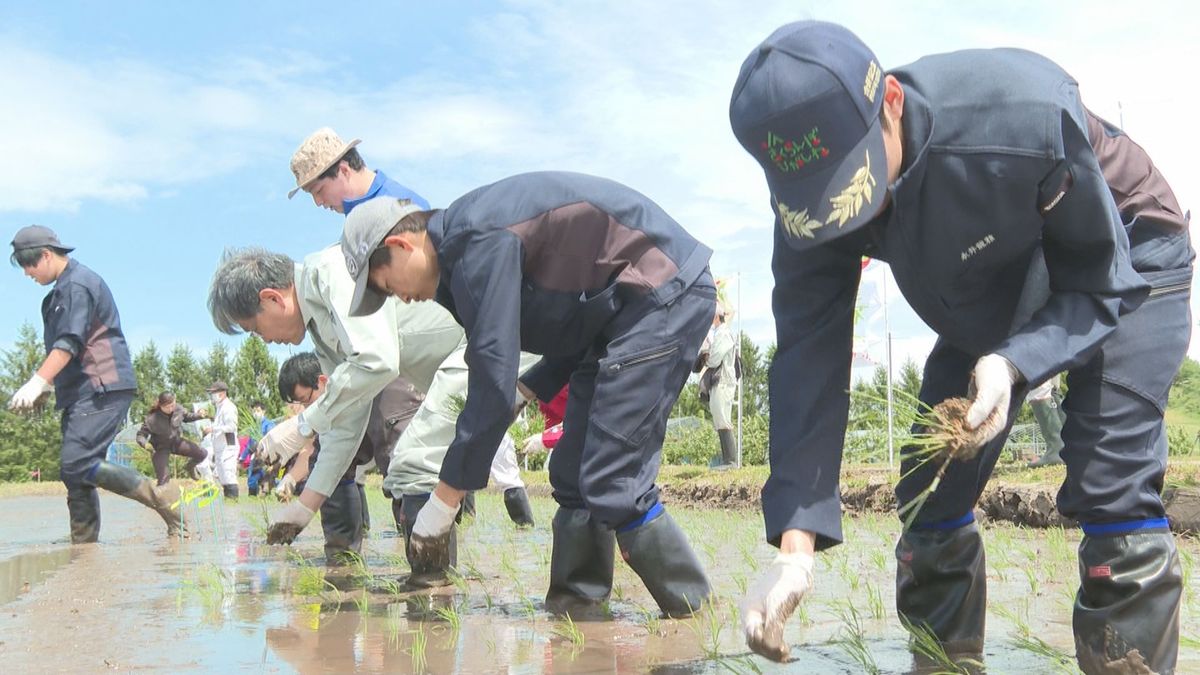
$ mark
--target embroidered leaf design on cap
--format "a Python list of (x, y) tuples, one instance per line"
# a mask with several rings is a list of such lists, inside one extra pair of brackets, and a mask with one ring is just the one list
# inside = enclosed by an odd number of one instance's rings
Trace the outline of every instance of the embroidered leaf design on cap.
[(870, 204), (872, 200), (872, 187), (876, 182), (870, 171), (870, 160), (869, 151), (866, 151), (865, 164), (857, 170), (851, 179), (849, 185), (838, 194), (830, 199), (832, 209), (824, 223), (830, 223), (836, 220), (839, 227), (843, 226), (848, 220), (858, 215), (864, 202)]
[(800, 237), (815, 238), (814, 230), (825, 225), (820, 221), (809, 217), (807, 208), (799, 211), (794, 211), (784, 203), (776, 200), (779, 215), (785, 231), (793, 237)]

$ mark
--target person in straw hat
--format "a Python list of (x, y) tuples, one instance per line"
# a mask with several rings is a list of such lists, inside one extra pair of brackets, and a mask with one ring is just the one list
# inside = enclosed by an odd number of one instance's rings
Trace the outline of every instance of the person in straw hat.
[(348, 214), (359, 204), (376, 196), (385, 195), (409, 200), (423, 208), (428, 208), (428, 202), (415, 192), (390, 178), (381, 171), (369, 169), (356, 148), (361, 142), (360, 138), (345, 142), (330, 127), (323, 127), (310, 135), (293, 154), (290, 165), (297, 184), (288, 193), (289, 200), (302, 190), (311, 196), (315, 205), (343, 214)]

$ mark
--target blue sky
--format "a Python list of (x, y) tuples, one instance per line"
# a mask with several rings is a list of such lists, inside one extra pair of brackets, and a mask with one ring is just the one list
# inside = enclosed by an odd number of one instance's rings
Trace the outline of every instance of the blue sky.
[[(1187, 209), (1200, 197), (1193, 119), (1200, 97), (1188, 74), (1200, 58), (1193, 34), (1198, 12), (1185, 3), (1151, 3), (1135, 13), (1122, 3), (802, 2), (516, 2), (392, 3), (210, 2), (182, 11), (176, 3), (41, 3), (0, 9), (0, 150), (0, 221), (6, 242), (19, 227), (34, 222), (50, 226), (111, 284), (135, 350), (153, 339), (163, 351), (182, 341), (202, 355), (219, 336), (204, 307), (209, 277), (224, 246), (260, 244), (300, 257), (337, 239), (341, 217), (315, 208), (303, 194), (288, 202), (290, 154), (305, 136), (321, 125), (361, 139), (365, 160), (442, 206), (472, 188), (524, 170), (582, 170), (623, 181), (650, 196), (717, 251), (712, 264), (717, 275), (742, 275), (741, 321), (756, 342), (772, 342), (769, 259), (772, 220), (761, 172), (729, 133), (728, 96), (742, 58), (777, 25), (804, 17), (843, 22), (872, 46), (886, 69), (926, 54), (968, 47), (1019, 46), (1046, 53), (1076, 75), (1089, 108), (1117, 122), (1149, 151)], [(24, 320), (40, 328), (41, 289), (12, 268), (0, 278), (0, 348), (10, 345)], [(889, 316), (897, 355), (922, 359), (934, 340), (891, 287)], [(882, 335), (881, 320), (865, 325), (866, 337)], [(879, 358), (883, 343), (867, 339), (866, 348)]]

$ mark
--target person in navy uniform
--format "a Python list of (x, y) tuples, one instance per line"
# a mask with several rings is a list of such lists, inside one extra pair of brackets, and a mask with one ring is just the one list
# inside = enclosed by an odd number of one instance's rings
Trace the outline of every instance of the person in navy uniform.
[[(715, 314), (716, 290), (707, 264), (712, 253), (651, 200), (624, 185), (592, 176), (562, 172), (540, 172), (513, 176), (468, 193), (443, 210), (407, 212), (396, 199), (376, 199), (358, 207), (348, 216), (341, 244), (348, 270), (357, 281), (351, 314), (375, 312), (391, 294), (405, 301), (437, 300), (463, 325), (467, 336), (468, 392), (455, 438), (444, 457), (436, 491), (418, 515), (411, 539), (419, 549), (438, 550), (435, 544), (450, 525), (464, 491), (485, 487), (492, 455), (519, 408), (535, 397), (548, 402), (570, 382), (563, 433), (548, 463), (556, 510), (547, 605), (553, 612), (577, 612), (605, 601), (611, 591), (615, 544), (667, 616), (689, 616), (712, 596), (707, 576), (686, 537), (660, 502), (656, 481), (667, 420)], [(521, 351), (542, 355), (542, 359), (517, 378)]]
[[(897, 543), (897, 609), (908, 622), (928, 625), (950, 651), (978, 652), (983, 645), (986, 589), (984, 550), (972, 513), (1026, 391), (1063, 370), (1068, 374), (1063, 458), (1067, 471), (1057, 507), (1083, 527), (1074, 622), (1078, 660), (1085, 672), (1101, 672), (1141, 660), (1154, 672), (1171, 672), (1176, 662), (1182, 585), (1179, 561), (1160, 497), (1167, 456), (1163, 417), (1169, 387), (1189, 344), (1192, 260), (1187, 217), (1146, 153), (1121, 131), (1084, 108), (1074, 79), (1043, 56), (1015, 49), (973, 50), (930, 56), (885, 73), (868, 47), (842, 26), (806, 20), (779, 28), (747, 57), (733, 90), (729, 112), (734, 135), (765, 171), (775, 221), (773, 306), (779, 346), (770, 375), (770, 474), (762, 495), (767, 538), (781, 553), (743, 600), (743, 626), (752, 649), (778, 660), (788, 656), (782, 625), (813, 582), (812, 554), (842, 541), (838, 475), (847, 416), (854, 308), (862, 255), (887, 261), (908, 303), (940, 337), (926, 362), (920, 400), (928, 406), (955, 396), (972, 400), (966, 421), (985, 441), (975, 459), (951, 462), (944, 478)], [(896, 496), (903, 507), (930, 485), (937, 462), (917, 470), (912, 457), (903, 462)]]
[(181, 495), (177, 483), (160, 485), (131, 468), (105, 461), (107, 450), (127, 416), (136, 391), (136, 381), (114, 298), (103, 278), (68, 255), (74, 248), (63, 245), (51, 229), (33, 224), (18, 231), (12, 241), (11, 262), (40, 285), (54, 285), (42, 303), (46, 357), (27, 383), (13, 395), (8, 408), (19, 412), (36, 407), (53, 388), (56, 408), (61, 411), (62, 444), (60, 478), (66, 486), (72, 544), (97, 542), (101, 525), (97, 486), (139, 502), (156, 511), (167, 524), (169, 537), (180, 533), (182, 524), (177, 505)]

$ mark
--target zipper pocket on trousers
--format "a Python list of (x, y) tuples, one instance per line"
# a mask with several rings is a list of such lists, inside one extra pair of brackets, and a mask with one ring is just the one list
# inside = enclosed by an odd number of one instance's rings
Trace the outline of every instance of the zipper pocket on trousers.
[(1148, 297), (1152, 298), (1182, 292), (1190, 289), (1192, 284), (1189, 280), (1188, 282), (1173, 284), (1161, 287), (1151, 289)]
[(615, 363), (608, 367), (611, 373), (616, 373), (625, 368), (661, 358), (670, 355), (678, 350), (678, 346), (675, 345), (646, 354), (634, 357), (626, 361)]

